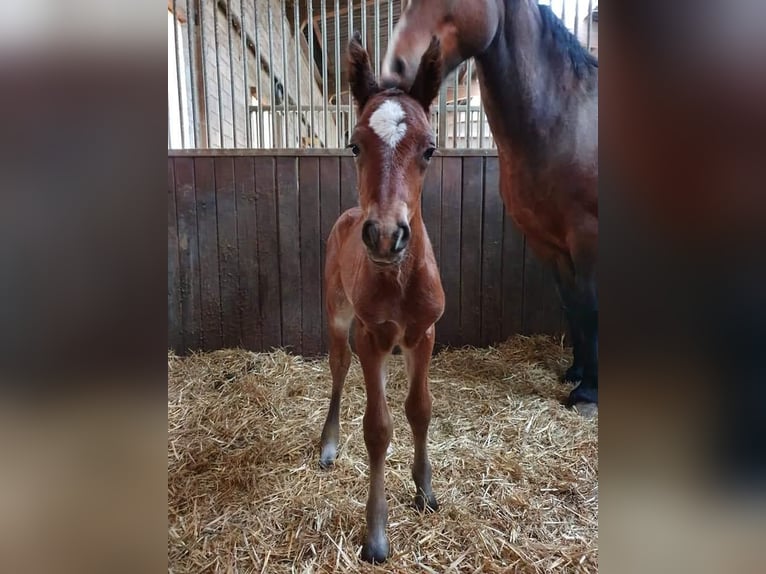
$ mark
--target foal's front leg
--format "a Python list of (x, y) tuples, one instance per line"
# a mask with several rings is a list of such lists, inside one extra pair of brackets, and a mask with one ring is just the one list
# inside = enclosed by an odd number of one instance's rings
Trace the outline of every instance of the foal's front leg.
[(369, 457), (370, 485), (366, 510), (367, 532), (361, 555), (362, 559), (368, 562), (384, 562), (389, 554), (389, 545), (386, 533), (388, 507), (386, 501), (384, 477), (386, 452), (392, 437), (393, 422), (387, 406), (385, 392), (385, 360), (389, 350), (381, 350), (376, 343), (374, 336), (367, 329), (361, 328), (357, 338), (357, 350), (364, 375), (367, 399), (366, 408), (363, 420), (364, 438)]
[(404, 355), (409, 382), (409, 392), (405, 402), (405, 411), (413, 433), (414, 445), (414, 461), (412, 469), (412, 475), (416, 488), (415, 505), (418, 510), (438, 510), (438, 505), (432, 490), (431, 480), (432, 472), (427, 450), (427, 435), (431, 417), (432, 401), (428, 385), (428, 374), (435, 337), (434, 326), (430, 326), (427, 330), (412, 348), (404, 348)]

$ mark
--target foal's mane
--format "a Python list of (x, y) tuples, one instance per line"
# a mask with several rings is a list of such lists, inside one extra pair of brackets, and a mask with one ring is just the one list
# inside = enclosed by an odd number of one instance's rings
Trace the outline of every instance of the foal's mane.
[(568, 58), (576, 77), (581, 78), (588, 72), (598, 67), (598, 61), (579, 41), (566, 27), (547, 5), (538, 5), (542, 23), (542, 38), (555, 53)]

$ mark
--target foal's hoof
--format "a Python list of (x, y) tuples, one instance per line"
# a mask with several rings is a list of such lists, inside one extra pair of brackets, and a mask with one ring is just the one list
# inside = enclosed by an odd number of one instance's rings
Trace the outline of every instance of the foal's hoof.
[(419, 493), (415, 496), (413, 504), (418, 512), (427, 512), (425, 511), (433, 512), (437, 511), (439, 507), (437, 500), (433, 494), (427, 497), (421, 493)]
[(388, 541), (385, 537), (379, 540), (370, 540), (366, 541), (362, 548), (361, 557), (364, 561), (375, 564), (385, 562), (389, 556), (389, 545)]
[(319, 464), (322, 469), (327, 469), (333, 465), (336, 459), (337, 455), (337, 448), (333, 445), (325, 445), (322, 449), (320, 456)]
[(583, 374), (583, 368), (577, 365), (571, 365), (566, 371), (563, 377), (563, 382), (568, 383), (578, 383), (582, 380)]

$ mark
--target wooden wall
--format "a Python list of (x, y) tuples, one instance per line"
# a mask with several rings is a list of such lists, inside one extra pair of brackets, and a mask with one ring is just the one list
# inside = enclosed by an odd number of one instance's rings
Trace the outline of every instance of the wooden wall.
[[(340, 212), (356, 204), (355, 169), (350, 153), (333, 150), (193, 150), (168, 152), (168, 346), (180, 354), (197, 349), (210, 350), (238, 346), (257, 351), (280, 347), (309, 356), (327, 350), (322, 275), (326, 237)], [(526, 249), (524, 238), (505, 213), (498, 191), (498, 161), (495, 151), (442, 150), (429, 167), (422, 198), (424, 219), (436, 253), (447, 298), (446, 311), (437, 326), (437, 340), (442, 346), (488, 345), (518, 333), (561, 333), (564, 325), (556, 291), (549, 271)]]

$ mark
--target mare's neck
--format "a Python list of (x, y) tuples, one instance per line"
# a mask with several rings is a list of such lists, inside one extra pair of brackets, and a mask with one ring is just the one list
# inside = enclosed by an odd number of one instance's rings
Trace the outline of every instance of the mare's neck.
[(542, 160), (550, 137), (560, 123), (566, 106), (567, 90), (561, 88), (574, 79), (565, 54), (558, 54), (544, 43), (542, 17), (536, 0), (505, 0), (496, 35), (486, 50), (476, 57), (480, 79), (482, 96), (493, 135), (501, 152), (508, 149), (534, 162)]

